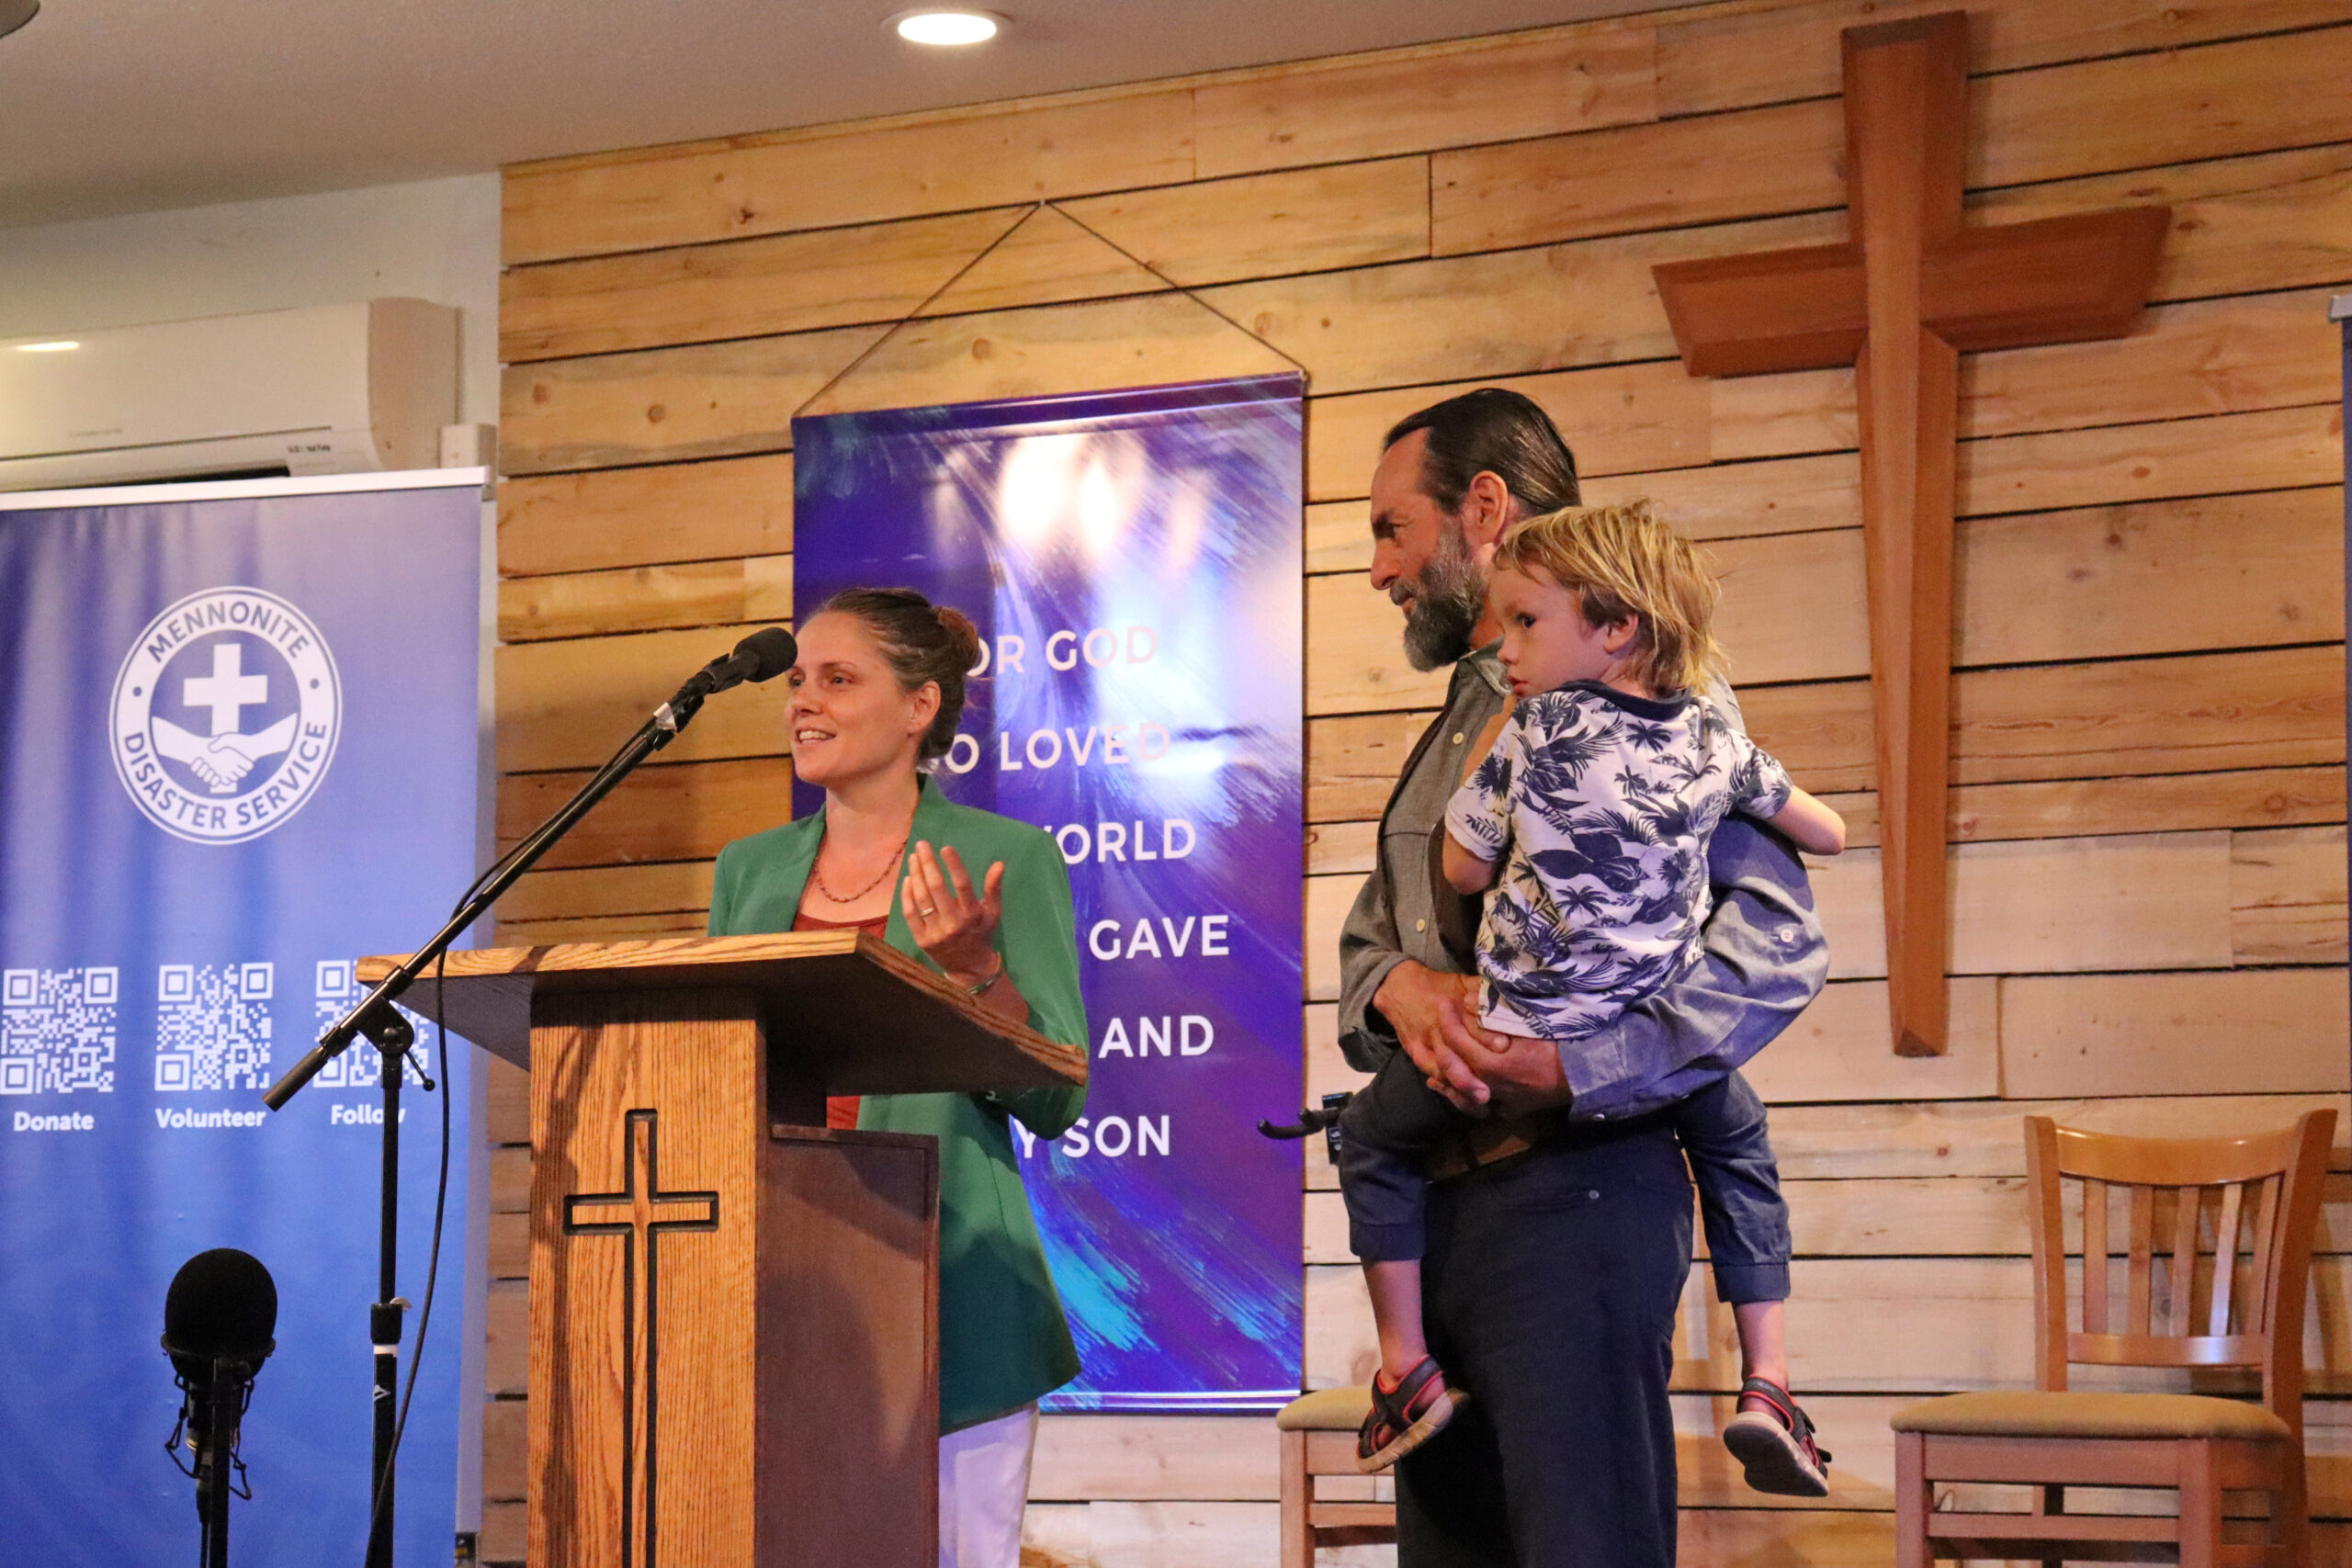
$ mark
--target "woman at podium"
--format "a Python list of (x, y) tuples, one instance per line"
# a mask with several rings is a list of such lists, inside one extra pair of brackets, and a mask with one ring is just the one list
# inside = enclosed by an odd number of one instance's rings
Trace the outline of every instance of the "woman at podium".
[[(970, 619), (910, 590), (853, 589), (836, 594), (800, 628), (788, 716), (796, 775), (826, 792), (819, 813), (729, 843), (718, 858), (708, 931), (714, 936), (858, 927), (931, 964), (990, 1008), (1059, 1043), (1086, 1045), (1072, 899), (1062, 855), (1042, 829), (946, 800), (924, 769), (952, 744), (980, 640)], [(934, 1136), (939, 1143), (940, 1562), (943, 1568), (1016, 1568), (1039, 1398), (1076, 1377), (1080, 1366), (1014, 1158), (1011, 1120), (1048, 1142), (1071, 1127), (1083, 1108), (1083, 1088), (1001, 1093), (878, 1096), (828, 1106), (831, 1123)]]

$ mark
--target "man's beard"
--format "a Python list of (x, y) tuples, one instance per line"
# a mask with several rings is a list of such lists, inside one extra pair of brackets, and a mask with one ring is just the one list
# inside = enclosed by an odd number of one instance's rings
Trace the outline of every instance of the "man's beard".
[(1392, 600), (1412, 599), (1406, 621), (1404, 646), (1408, 660), (1416, 671), (1427, 671), (1453, 663), (1472, 650), (1474, 631), (1483, 612), (1487, 583), (1459, 526), (1450, 524), (1442, 528), (1439, 544), (1414, 583), (1399, 583), (1391, 589)]

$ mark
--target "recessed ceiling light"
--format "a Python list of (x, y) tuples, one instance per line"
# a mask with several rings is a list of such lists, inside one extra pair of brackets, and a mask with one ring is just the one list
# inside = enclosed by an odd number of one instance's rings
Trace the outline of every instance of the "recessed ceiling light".
[(14, 346), (17, 352), (48, 353), (70, 351), (77, 349), (82, 345), (76, 341), (60, 341), (20, 344)]
[(39, 10), (39, 0), (0, 0), (0, 36), (5, 36), (17, 29), (32, 19)]
[(892, 24), (899, 36), (910, 42), (939, 47), (958, 47), (982, 43), (999, 35), (1005, 19), (991, 12), (958, 8), (955, 9), (922, 9), (903, 13), (893, 18)]

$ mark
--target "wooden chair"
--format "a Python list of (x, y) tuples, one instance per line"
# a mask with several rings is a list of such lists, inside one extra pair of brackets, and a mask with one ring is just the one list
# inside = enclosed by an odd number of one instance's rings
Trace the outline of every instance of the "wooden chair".
[(1316, 1477), (1327, 1475), (1361, 1479), (1355, 1461), (1357, 1431), (1372, 1405), (1368, 1387), (1321, 1389), (1292, 1402), (1279, 1413), (1281, 1529), (1280, 1568), (1312, 1568), (1318, 1546), (1393, 1543), (1396, 1539), (1396, 1512), (1394, 1503), (1317, 1501), (1314, 1493)]
[[(2059, 1127), (2045, 1117), (2026, 1118), (2035, 1269), (2037, 1390), (1963, 1393), (1911, 1405), (1895, 1413), (1898, 1568), (1926, 1568), (1932, 1558), (2179, 1562), (2185, 1567), (2302, 1568), (2308, 1562), (2308, 1517), (2301, 1444), (2302, 1330), (2309, 1260), (2335, 1113), (2319, 1110), (2278, 1133), (2188, 1141), (2127, 1138)], [(2068, 1364), (2184, 1369), (2259, 1367), (2261, 1402), (2192, 1394), (2069, 1392)], [(2065, 1512), (2066, 1486), (2177, 1488), (2178, 1517)], [(1948, 1483), (2028, 1483), (2035, 1487), (2030, 1513), (1934, 1511), (1934, 1487)], [(2080, 1187), (2081, 1296), (2071, 1329), (2063, 1184)], [(2268, 1493), (2268, 1520), (2223, 1522), (2224, 1490)], [(2127, 1207), (2121, 1279), (2114, 1276), (2109, 1208), (2119, 1188)]]

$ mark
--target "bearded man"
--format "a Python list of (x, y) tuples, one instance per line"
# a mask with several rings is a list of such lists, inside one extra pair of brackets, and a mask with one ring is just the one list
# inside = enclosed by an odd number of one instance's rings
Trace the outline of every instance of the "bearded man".
[[(1418, 740), (1380, 822), (1377, 862), (1343, 929), (1340, 1043), (1351, 1066), (1373, 1072), (1400, 1048), (1458, 1106), (1490, 1113), (1465, 1146), (1432, 1161), (1422, 1283), (1428, 1344), (1451, 1381), (1472, 1395), (1450, 1426), (1397, 1465), (1398, 1568), (1673, 1568), (1677, 1531), (1674, 1441), (1668, 1395), (1673, 1323), (1691, 1258), (1692, 1187), (1666, 1108), (1724, 1077), (1759, 1121), (1764, 1110), (1735, 1069), (1801, 1012), (1826, 979), (1826, 952), (1801, 863), (1770, 830), (1734, 816), (1715, 831), (1709, 856), (1715, 901), (1701, 961), (1680, 980), (1565, 1050), (1539, 1041), (1505, 1042), (1480, 1030), (1473, 950), (1479, 905), (1452, 893), (1440, 870), (1445, 805), (1464, 773), (1464, 751), (1509, 694), (1485, 594), (1493, 546), (1511, 522), (1579, 502), (1576, 461), (1549, 418), (1525, 396), (1489, 387), (1431, 405), (1390, 430), (1371, 485), (1372, 583), (1405, 611), (1405, 652), (1417, 670), (1453, 669), (1445, 707)], [(1724, 1300), (1778, 1299), (1788, 1294), (1785, 1239), (1775, 1256), (1713, 1257)], [(1711, 1244), (1736, 1229), (1709, 1213)], [(1728, 690), (1709, 693), (1737, 718)]]

